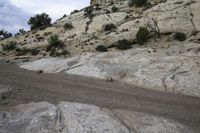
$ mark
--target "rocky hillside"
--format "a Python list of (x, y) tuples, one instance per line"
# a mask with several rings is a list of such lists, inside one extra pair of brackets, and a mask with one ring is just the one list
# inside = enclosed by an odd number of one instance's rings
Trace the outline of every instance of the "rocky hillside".
[[(107, 0), (91, 1), (92, 5), (79, 11), (74, 11), (70, 16), (65, 16), (47, 28), (42, 28), (33, 30), (21, 35), (1, 41), (2, 46), (4, 50), (0, 50), (1, 57), (10, 61), (21, 61), (26, 62), (32, 60), (36, 61), (20, 64), (21, 67), (27, 69), (48, 72), (60, 72), (64, 71), (70, 74), (74, 74), (95, 77), (103, 79), (116, 79), (141, 87), (151, 89), (166, 91), (188, 95), (196, 96), (200, 96), (200, 59), (200, 23), (199, 10), (200, 0), (153, 0), (141, 5), (137, 5), (127, 0), (117, 0), (113, 1)], [(58, 35), (59, 41), (64, 42), (61, 47), (55, 46), (51, 46), (49, 40), (54, 35)], [(58, 58), (49, 59), (50, 56), (55, 57), (74, 57), (62, 59)], [(47, 59), (35, 60), (40, 58), (47, 58)], [(99, 51), (104, 52), (106, 53), (99, 53)], [(127, 51), (128, 48), (132, 50)]]
[[(26, 58), (25, 61), (28, 59), (55, 56), (62, 56), (66, 57), (88, 52), (102, 51), (102, 48), (97, 48), (98, 45), (103, 46), (104, 51), (119, 51), (127, 48), (125, 45), (129, 48), (134, 47), (142, 47), (163, 48), (169, 47), (174, 44), (174, 39), (184, 41), (186, 36), (186, 42), (199, 42), (199, 36), (198, 31), (200, 30), (199, 9), (200, 1), (196, 0), (153, 0), (141, 6), (132, 5), (126, 0), (117, 0), (113, 1), (109, 0), (102, 0), (97, 2), (93, 0), (91, 0), (92, 5), (81, 10), (72, 12), (72, 14), (68, 16), (64, 16), (59, 20), (58, 20), (52, 25), (46, 28), (35, 29), (24, 34), (16, 36), (12, 38), (6, 39), (0, 42), (1, 46), (8, 47), (15, 44), (14, 48), (8, 49), (4, 48), (3, 52), (0, 47), (1, 55), (11, 58), (9, 59), (18, 58)], [(138, 45), (138, 40), (136, 37), (137, 32), (141, 26), (146, 27), (148, 31), (148, 39), (144, 46)], [(57, 35), (64, 42), (64, 47), (48, 49), (49, 44), (48, 39), (53, 35)]]
[[(118, 80), (131, 84), (140, 88), (163, 91), (180, 94), (194, 96), (195, 99), (200, 97), (200, 4), (200, 0), (149, 0), (145, 3), (135, 3), (131, 0), (91, 0), (91, 6), (85, 8), (79, 11), (72, 12), (71, 15), (65, 15), (50, 26), (38, 28), (17, 36), (0, 41), (0, 59), (15, 62), (23, 69), (38, 71), (37, 75), (44, 72), (49, 73), (53, 73), (64, 72), (69, 74), (93, 77), (103, 79), (107, 82)], [(21, 132), (33, 133), (37, 132), (58, 133), (78, 133), (87, 132), (91, 133), (95, 132), (100, 133), (171, 133), (194, 133), (191, 124), (198, 125), (198, 129), (195, 133), (199, 133), (199, 122), (195, 123), (199, 118), (199, 113), (192, 113), (191, 108), (198, 112), (198, 102), (193, 104), (192, 101), (188, 100), (192, 105), (185, 104), (185, 100), (181, 100), (180, 104), (181, 112), (181, 118), (185, 120), (190, 120), (189, 114), (196, 118), (188, 125), (168, 119), (144, 113), (117, 109), (108, 109), (96, 106), (77, 103), (59, 102), (53, 105), (47, 102), (31, 103), (17, 106), (12, 108), (8, 112), (0, 111), (0, 132), (12, 133)], [(151, 107), (149, 113), (158, 112), (162, 116), (166, 117), (159, 104), (155, 104), (156, 108)], [(180, 101), (173, 102), (167, 101), (167, 109), (170, 106), (177, 110), (176, 104)], [(139, 104), (143, 105), (147, 108), (142, 101), (143, 97), (135, 97)], [(0, 94), (6, 91), (0, 84)], [(168, 112), (177, 114), (172, 109)], [(187, 109), (187, 113), (181, 111)], [(152, 100), (159, 101), (159, 100), (152, 98)], [(52, 40), (56, 42), (56, 44), (52, 43)], [(171, 95), (176, 99), (176, 95)], [(16, 77), (11, 75), (13, 79)], [(2, 75), (2, 79), (6, 78)], [(99, 88), (106, 89), (101, 86)]]

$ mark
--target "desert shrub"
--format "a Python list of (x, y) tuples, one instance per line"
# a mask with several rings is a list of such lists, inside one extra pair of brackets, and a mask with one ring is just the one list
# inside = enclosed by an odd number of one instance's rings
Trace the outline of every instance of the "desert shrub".
[(3, 38), (7, 38), (12, 37), (12, 33), (9, 33), (9, 32), (2, 29), (1, 31), (0, 29), (0, 36), (3, 36)]
[(149, 32), (147, 28), (145, 27), (143, 27), (141, 26), (138, 31), (136, 35), (137, 40), (139, 44), (145, 44), (143, 43), (147, 42), (149, 34)]
[(34, 49), (32, 50), (31, 51), (31, 55), (38, 55), (40, 51), (41, 50)]
[(116, 27), (115, 25), (111, 23), (112, 24), (107, 24), (103, 25), (103, 31), (110, 31), (117, 28)]
[(104, 52), (108, 51), (106, 47), (103, 45), (99, 45), (95, 48), (96, 50), (96, 51), (100, 52)]
[(79, 12), (79, 10), (75, 10), (70, 13), (71, 15)]
[(128, 6), (130, 6), (130, 7), (134, 5), (138, 6), (139, 7), (146, 5), (147, 0), (129, 0), (128, 2)]
[(63, 43), (62, 40), (59, 39), (58, 35), (54, 35), (50, 36), (50, 38), (48, 40), (48, 42), (51, 47), (55, 47), (55, 48), (59, 47), (59, 48), (63, 47)]
[(72, 23), (69, 22), (64, 24), (64, 29), (67, 30), (71, 30), (73, 27)]
[(173, 38), (176, 40), (181, 41), (185, 41), (186, 39), (186, 35), (183, 33), (179, 32), (176, 32), (173, 34)]
[(128, 40), (124, 39), (123, 40), (119, 40), (117, 43), (117, 44), (116, 48), (122, 50), (126, 50), (132, 48), (131, 44)]
[(51, 51), (52, 48), (62, 48), (63, 47), (63, 43), (62, 40), (59, 39), (58, 35), (54, 35), (50, 36), (50, 38), (48, 40), (49, 45), (46, 47), (46, 52)]
[(89, 17), (92, 13), (93, 15), (93, 9), (94, 11), (93, 6), (88, 6), (90, 7), (86, 7), (84, 11), (85, 12), (85, 16)]
[(33, 29), (38, 28), (43, 26), (43, 27), (51, 24), (51, 19), (48, 14), (44, 13), (40, 14), (38, 14), (33, 17), (30, 18), (28, 22), (28, 26), (29, 24), (32, 30)]
[(114, 6), (111, 8), (112, 12), (115, 12), (119, 9), (115, 6)]
[(21, 34), (25, 34), (27, 32), (23, 29), (19, 29), (19, 33)]
[(112, 13), (108, 10), (106, 10), (106, 14)]
[(6, 51), (10, 51), (16, 49), (16, 42), (9, 42), (9, 43), (2, 46), (3, 50)]

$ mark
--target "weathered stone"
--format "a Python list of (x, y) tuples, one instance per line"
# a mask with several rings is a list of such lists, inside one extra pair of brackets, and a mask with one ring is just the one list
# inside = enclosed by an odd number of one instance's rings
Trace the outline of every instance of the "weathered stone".
[(57, 105), (53, 105), (46, 102), (42, 102), (38, 103), (31, 103), (17, 106), (10, 112), (0, 112), (0, 132), (3, 133), (76, 133), (94, 133), (92, 132), (99, 133), (153, 133), (167, 133), (171, 132), (176, 133), (192, 133), (192, 131), (189, 131), (186, 126), (180, 124), (174, 121), (151, 115), (135, 112), (120, 110), (110, 110), (91, 105), (82, 104), (76, 103), (62, 102)]
[(195, 96), (200, 96), (200, 88), (199, 84), (200, 80), (199, 70), (200, 66), (200, 59), (199, 61), (200, 52), (195, 50), (200, 47), (200, 44), (190, 43), (186, 43), (184, 44), (171, 46), (169, 49), (161, 49), (156, 52), (148, 52), (150, 51), (154, 51), (154, 49), (148, 48), (139, 48), (121, 52), (94, 53), (89, 53), (84, 55), (71, 58), (67, 59), (44, 59), (28, 63), (24, 63), (21, 67), (26, 69), (33, 70), (42, 70), (45, 72), (55, 72), (66, 71), (66, 73), (86, 76), (99, 78), (106, 80), (110, 76), (114, 79), (120, 80), (140, 87), (145, 88), (157, 90), (168, 91), (174, 93), (178, 93)]

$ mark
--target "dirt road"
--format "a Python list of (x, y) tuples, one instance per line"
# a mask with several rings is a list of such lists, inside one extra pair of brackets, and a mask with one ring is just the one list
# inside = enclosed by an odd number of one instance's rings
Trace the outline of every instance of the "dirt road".
[(12, 106), (32, 102), (47, 101), (52, 103), (56, 103), (60, 101), (69, 101), (86, 103), (98, 105), (102, 107), (126, 109), (136, 111), (148, 113), (176, 120), (191, 127), (196, 133), (200, 133), (200, 98), (193, 97), (167, 93), (163, 92), (148, 90), (132, 86), (116, 81), (110, 83), (100, 80), (78, 76), (67, 75), (63, 73), (55, 74), (39, 74), (35, 72), (32, 72), (21, 69), (14, 65), (6, 63), (0, 61), (0, 89), (2, 89), (1, 86), (6, 87), (12, 89), (7, 92), (2, 94), (0, 101), (0, 110), (5, 110)]

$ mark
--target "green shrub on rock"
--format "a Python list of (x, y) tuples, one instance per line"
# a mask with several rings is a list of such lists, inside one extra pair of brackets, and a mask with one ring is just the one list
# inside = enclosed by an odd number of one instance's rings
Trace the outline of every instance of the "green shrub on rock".
[(3, 30), (5, 29), (1, 29), (0, 32), (0, 36), (2, 36), (2, 38), (0, 38), (0, 40), (3, 39), (12, 37), (12, 33), (8, 33), (10, 32)]
[(46, 26), (51, 24), (51, 19), (48, 14), (44, 13), (40, 14), (38, 14), (33, 17), (30, 18), (28, 22), (28, 25), (30, 25), (31, 29), (40, 28), (38, 27)]
[(147, 42), (149, 36), (149, 32), (147, 28), (148, 27), (143, 27), (141, 26), (138, 31), (136, 35), (137, 40), (139, 44), (145, 44), (143, 43)]
[(67, 30), (71, 30), (73, 27), (72, 23), (69, 22), (64, 24), (64, 29)]
[(141, 7), (145, 5), (146, 5), (147, 1), (148, 0), (129, 0), (128, 3), (129, 8), (130, 7), (134, 5), (139, 6), (137, 7)]
[[(75, 10), (70, 13), (71, 15), (79, 12), (79, 10)], [(66, 16), (65, 15), (65, 17), (66, 17)]]
[(63, 43), (62, 40), (59, 39), (58, 35), (53, 35), (51, 36), (50, 36), (49, 40), (48, 38), (49, 45), (51, 48), (53, 47), (57, 48), (58, 46), (59, 48), (63, 47)]
[(119, 40), (117, 43), (117, 44), (116, 48), (122, 50), (126, 50), (132, 48), (131, 44), (128, 40), (124, 39), (123, 40)]
[(95, 49), (97, 50), (95, 51), (102, 52), (107, 52), (108, 51), (106, 47), (103, 45), (98, 45)]
[(94, 10), (93, 6), (89, 6), (90, 7), (86, 7), (84, 10), (85, 14), (83, 14), (87, 17), (89, 17), (93, 16), (93, 10)]
[(116, 29), (116, 26), (115, 25), (111, 23), (112, 24), (107, 24), (103, 25), (103, 26), (102, 30), (105, 31), (113, 31), (111, 30)]
[(115, 6), (114, 6), (111, 8), (112, 12), (115, 12), (119, 9)]
[(181, 41), (185, 41), (186, 39), (186, 35), (183, 33), (179, 32), (176, 32), (173, 34), (173, 38), (176, 40)]
[(16, 42), (9, 42), (9, 43), (2, 46), (2, 49), (5, 51), (11, 51), (15, 49), (16, 49)]

